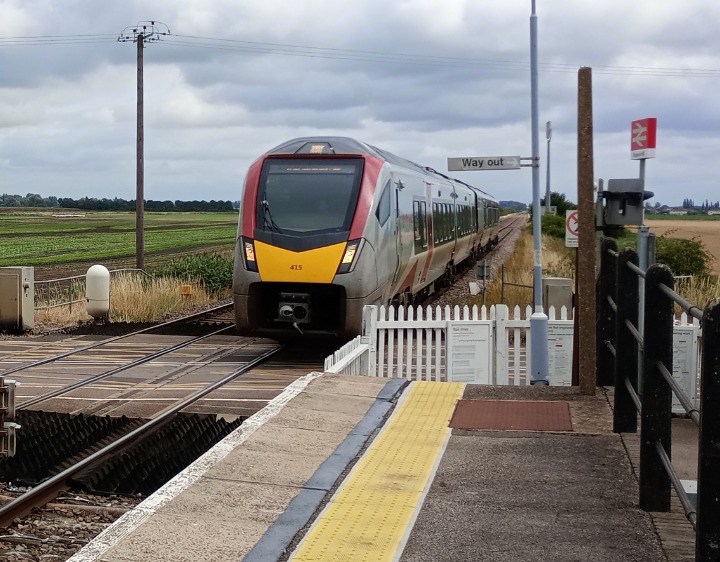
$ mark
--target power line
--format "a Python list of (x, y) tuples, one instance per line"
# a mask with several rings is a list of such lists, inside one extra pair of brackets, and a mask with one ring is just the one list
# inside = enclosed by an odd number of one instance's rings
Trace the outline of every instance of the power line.
[[(420, 65), (428, 66), (490, 68), (525, 71), (529, 70), (529, 62), (521, 61), (484, 59), (401, 53), (344, 49), (291, 44), (272, 43), (176, 34), (166, 45), (177, 45), (222, 50), (304, 57)], [(592, 66), (594, 72), (602, 74), (698, 77), (720, 77), (720, 69), (706, 69), (655, 67), (573, 64), (567, 63), (538, 63), (541, 69), (552, 72), (569, 72), (576, 73), (579, 66)]]
[[(85, 44), (92, 43), (106, 43), (118, 41), (135, 41), (138, 31), (144, 31), (147, 35), (145, 42), (158, 40), (162, 34), (167, 40), (162, 43), (167, 46), (186, 47), (253, 54), (254, 53), (284, 56), (390, 64), (455, 68), (471, 68), (502, 71), (529, 71), (529, 62), (517, 60), (487, 59), (376, 51), (372, 51), (253, 41), (190, 35), (170, 35), (166, 25), (156, 21), (149, 21), (125, 28), (121, 36), (104, 34), (49, 35), (0, 37), (0, 47)], [(629, 66), (558, 63), (540, 63), (539, 69), (547, 72), (576, 73), (579, 66), (591, 66), (595, 74), (629, 76), (704, 78), (720, 78), (720, 69)]]
[(114, 42), (116, 39), (116, 35), (102, 34), (84, 34), (80, 35), (50, 35), (28, 36), (0, 37), (0, 47), (9, 46), (37, 45), (58, 44), (104, 43), (105, 42)]

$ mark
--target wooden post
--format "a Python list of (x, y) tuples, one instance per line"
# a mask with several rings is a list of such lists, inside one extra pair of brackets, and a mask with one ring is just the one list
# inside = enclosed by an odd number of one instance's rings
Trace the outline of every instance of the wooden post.
[(698, 464), (698, 492), (696, 542), (696, 560), (703, 561), (719, 560), (720, 556), (720, 410), (717, 406), (720, 400), (720, 302), (716, 299), (705, 308), (702, 321), (703, 339), (703, 347), (700, 396), (701, 404)]
[(608, 300), (609, 297), (616, 298), (615, 294), (617, 261), (616, 257), (610, 255), (610, 251), (617, 252), (617, 244), (611, 237), (602, 241), (600, 257), (601, 265), (598, 286), (597, 307), (598, 311), (597, 350), (597, 386), (610, 386), (614, 385), (615, 359), (607, 344), (615, 344), (615, 314)]
[(617, 277), (615, 302), (617, 307), (615, 345), (616, 352), (615, 365), (613, 431), (617, 433), (626, 432), (636, 432), (638, 414), (636, 406), (626, 385), (626, 379), (637, 392), (638, 384), (638, 342), (628, 328), (626, 322), (637, 328), (638, 323), (639, 290), (637, 274), (629, 269), (627, 264), (631, 263), (637, 266), (639, 261), (637, 253), (631, 249), (626, 249), (620, 254), (617, 265)]
[(640, 472), (639, 476), (640, 492), (639, 508), (649, 511), (668, 512), (670, 508), (671, 482), (656, 448), (658, 441), (663, 447), (667, 455), (671, 460), (671, 438), (672, 392), (671, 388), (658, 369), (657, 365), (660, 361), (668, 370), (672, 371), (673, 361), (673, 324), (674, 320), (673, 301), (658, 288), (661, 283), (672, 289), (674, 284), (671, 270), (663, 265), (654, 265), (648, 269), (645, 279), (645, 329), (643, 337), (643, 375), (641, 400), (642, 406), (640, 432)]
[(144, 120), (143, 97), (143, 60), (144, 38), (143, 34), (138, 34), (137, 39), (137, 131), (136, 154), (136, 269), (144, 269)]

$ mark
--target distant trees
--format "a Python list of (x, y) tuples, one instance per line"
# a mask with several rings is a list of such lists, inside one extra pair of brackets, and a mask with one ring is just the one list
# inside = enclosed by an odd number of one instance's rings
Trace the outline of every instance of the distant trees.
[(707, 199), (699, 206), (696, 205), (693, 199), (689, 198), (684, 198), (682, 206), (685, 209), (698, 209), (704, 211), (711, 209), (720, 209), (720, 200), (713, 203)]
[[(550, 192), (550, 206), (556, 207), (556, 213), (558, 216), (565, 217), (566, 211), (569, 210), (577, 209), (577, 205), (571, 201), (567, 200), (565, 195), (560, 193), (554, 192)], [(545, 206), (544, 197), (541, 200), (541, 206)], [(532, 210), (532, 203), (529, 208)]]
[[(136, 201), (132, 200), (85, 197), (79, 199), (51, 197), (44, 198), (37, 194), (28, 193), (24, 196), (3, 193), (0, 197), (0, 207), (65, 208), (92, 211), (134, 211), (136, 207)], [(238, 206), (229, 201), (179, 201), (163, 201), (145, 200), (145, 210), (152, 212), (227, 212)]]

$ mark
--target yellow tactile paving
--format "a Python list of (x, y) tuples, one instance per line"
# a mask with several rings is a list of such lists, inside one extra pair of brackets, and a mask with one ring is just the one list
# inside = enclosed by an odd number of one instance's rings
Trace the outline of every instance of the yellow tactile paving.
[(295, 562), (324, 561), (391, 561), (405, 537), (436, 463), (449, 435), (448, 423), (457, 400), (461, 398), (464, 384), (440, 382), (414, 382), (403, 401), (399, 405), (381, 433), (355, 467), (331, 502), (321, 514), (291, 559)]

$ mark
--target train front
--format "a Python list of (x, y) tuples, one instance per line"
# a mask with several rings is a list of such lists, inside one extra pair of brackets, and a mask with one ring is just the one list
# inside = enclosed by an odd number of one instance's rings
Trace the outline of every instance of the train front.
[(374, 158), (357, 154), (335, 155), (327, 143), (311, 143), (292, 154), (268, 154), (249, 169), (243, 196), (235, 257), (233, 288), (236, 324), (239, 333), (281, 339), (296, 336), (352, 336), (360, 332), (362, 301), (377, 288), (374, 252), (362, 239), (362, 232), (374, 189), (373, 179), (382, 164)]

